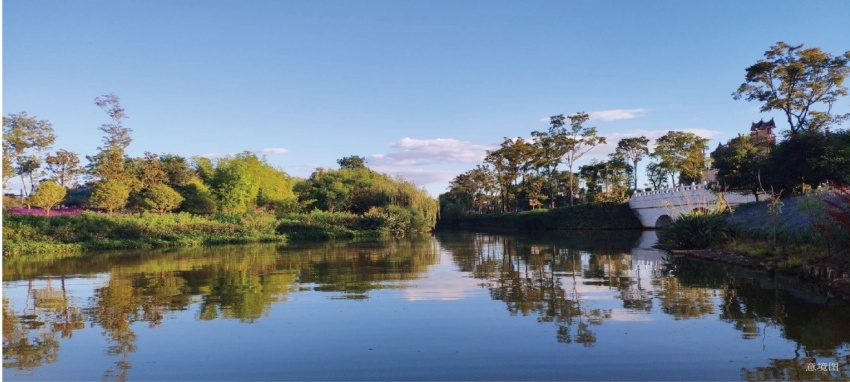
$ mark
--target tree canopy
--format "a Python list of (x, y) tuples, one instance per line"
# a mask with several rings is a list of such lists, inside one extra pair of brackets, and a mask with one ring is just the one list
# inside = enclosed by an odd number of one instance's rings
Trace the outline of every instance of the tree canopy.
[(763, 103), (760, 109), (763, 113), (778, 109), (784, 113), (792, 135), (804, 131), (816, 131), (847, 118), (850, 114), (835, 116), (831, 114), (832, 107), (840, 96), (847, 96), (847, 88), (842, 84), (850, 71), (850, 50), (839, 56), (835, 56), (818, 48), (806, 48), (802, 45), (795, 46), (782, 42), (778, 42), (764, 53), (764, 58), (747, 68), (745, 80), (732, 95), (736, 100), (744, 99)]

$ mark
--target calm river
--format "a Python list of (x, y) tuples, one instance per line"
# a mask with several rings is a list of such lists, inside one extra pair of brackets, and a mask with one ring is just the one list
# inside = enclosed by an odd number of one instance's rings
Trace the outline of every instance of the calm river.
[(828, 300), (794, 283), (738, 268), (682, 259), (669, 262), (664, 253), (648, 247), (655, 241), (653, 232), (584, 232), (534, 236), (455, 233), (410, 240), (283, 246), (265, 245), (100, 254), (87, 257), (33, 260), (8, 259), (3, 262), (3, 380), (650, 380), (774, 380), (850, 379), (850, 305)]

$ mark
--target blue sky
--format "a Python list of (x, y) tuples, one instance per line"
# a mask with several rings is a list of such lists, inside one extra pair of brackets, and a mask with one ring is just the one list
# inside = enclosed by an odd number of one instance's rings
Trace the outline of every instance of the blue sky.
[[(145, 152), (216, 156), (250, 150), (266, 155), (268, 161), (295, 176), (306, 177), (318, 166), (336, 168), (336, 160), (347, 155), (362, 155), (376, 171), (402, 175), (436, 194), (444, 191), (450, 179), (482, 162), (485, 150), (495, 148), (506, 137), (529, 137), (532, 130), (545, 130), (547, 116), (585, 111), (610, 144), (593, 151), (585, 160), (604, 157), (620, 137), (643, 135), (654, 138), (669, 130), (691, 131), (712, 139), (712, 146), (747, 130), (753, 121), (775, 117), (782, 128), (781, 115), (759, 113), (757, 103), (732, 100), (731, 93), (744, 81), (744, 70), (777, 41), (819, 47), (836, 55), (850, 49), (850, 1), (345, 1), (39, 1), (7, 0), (3, 1), (3, 115), (23, 111), (52, 122), (58, 137), (55, 146), (91, 156), (102, 141), (98, 127), (109, 119), (93, 102), (94, 98), (114, 91), (129, 115), (125, 125), (133, 130), (129, 155), (140, 156)], [(835, 111), (850, 112), (850, 100), (844, 98)]]

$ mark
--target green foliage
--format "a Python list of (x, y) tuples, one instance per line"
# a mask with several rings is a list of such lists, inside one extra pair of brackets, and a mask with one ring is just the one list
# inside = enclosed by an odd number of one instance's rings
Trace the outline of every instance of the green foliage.
[(729, 228), (724, 214), (712, 212), (694, 212), (681, 215), (658, 233), (659, 243), (667, 247), (681, 249), (697, 249), (706, 248), (726, 243), (729, 239)]
[(709, 140), (692, 133), (677, 131), (668, 131), (665, 135), (656, 139), (656, 146), (652, 154), (653, 157), (659, 160), (659, 166), (665, 170), (671, 177), (671, 184), (677, 184), (676, 175), (679, 175), (679, 183), (688, 183), (700, 181), (705, 173), (706, 165), (705, 152)]
[(3, 129), (4, 183), (13, 173), (20, 176), (25, 196), (28, 196), (30, 191), (35, 185), (37, 174), (43, 160), (42, 156), (53, 144), (56, 137), (51, 123), (46, 120), (39, 120), (35, 117), (29, 117), (25, 111), (17, 114), (10, 114), (2, 119)]
[(62, 201), (65, 197), (67, 192), (66, 188), (53, 181), (46, 181), (41, 183), (40, 183), (37, 189), (30, 197), (30, 203), (35, 206), (44, 209), (47, 216), (50, 216), (50, 210)]
[(549, 209), (543, 209), (503, 214), (493, 214), (467, 215), (459, 217), (454, 221), (441, 220), (441, 228), (446, 227), (442, 224), (482, 230), (515, 231), (568, 230), (643, 229), (639, 221), (626, 203), (613, 203), (600, 205), (586, 204)]
[[(332, 213), (345, 212), (362, 215), (376, 208), (383, 211), (390, 211), (391, 207), (398, 207), (408, 211), (417, 218), (403, 219), (408, 226), (402, 231), (406, 233), (430, 230), (435, 225), (439, 210), (439, 203), (424, 190), (402, 179), (395, 179), (365, 168), (345, 168), (338, 170), (317, 169), (305, 183), (298, 185), (299, 201), (305, 204), (309, 204), (314, 208)], [(386, 212), (389, 216), (395, 213)], [(393, 208), (392, 211), (399, 211)]]
[(47, 155), (45, 159), (47, 166), (47, 171), (52, 174), (51, 179), (55, 180), (62, 186), (67, 188), (75, 186), (77, 177), (84, 172), (84, 168), (80, 166), (79, 156), (76, 153), (65, 150), (59, 150), (53, 155)]
[(211, 215), (215, 213), (216, 209), (216, 204), (213, 196), (209, 189), (204, 183), (197, 179), (192, 179), (185, 186), (180, 188), (179, 191), (184, 200), (180, 207), (182, 211), (200, 215)]
[(770, 144), (757, 144), (751, 136), (739, 136), (731, 140), (726, 144), (719, 147), (711, 154), (713, 168), (717, 170), (716, 179), (722, 190), (739, 191), (748, 191), (757, 196), (761, 188), (760, 179), (760, 174), (770, 150)]
[(96, 184), (89, 200), (89, 205), (95, 208), (105, 209), (111, 215), (114, 210), (122, 208), (126, 204), (130, 194), (130, 189), (126, 184), (114, 179), (109, 179)]
[[(250, 152), (245, 152), (232, 157), (221, 158), (217, 161), (215, 168), (207, 183), (218, 204), (219, 210), (224, 213), (239, 213), (247, 211), (252, 205), (267, 206), (274, 206), (293, 202), (296, 198), (293, 192), (293, 181), (286, 173), (271, 166), (263, 159)], [(202, 162), (201, 167), (204, 172), (209, 171)], [(202, 174), (202, 178), (210, 175)]]
[(568, 117), (570, 121), (570, 125), (569, 129), (564, 128), (560, 134), (563, 137), (564, 145), (566, 152), (563, 159), (568, 168), (569, 181), (567, 185), (567, 189), (570, 200), (570, 205), (574, 204), (574, 196), (576, 192), (576, 184), (573, 180), (574, 175), (573, 170), (575, 163), (595, 146), (606, 143), (606, 138), (598, 136), (596, 128), (583, 126), (589, 119), (589, 115), (584, 112), (579, 112)]
[(636, 171), (639, 161), (649, 154), (648, 147), (649, 139), (644, 136), (639, 137), (634, 137), (624, 138), (619, 141), (615, 150), (615, 156), (631, 161), (632, 165), (634, 181), (634, 189), (638, 189), (638, 180)]
[(346, 157), (336, 160), (342, 170), (344, 168), (351, 169), (366, 168), (366, 159), (359, 156), (354, 155)]
[[(737, 99), (762, 102), (761, 112), (780, 110), (786, 115), (792, 135), (805, 131), (816, 132), (849, 116), (831, 116), (830, 110), (839, 97), (847, 95), (847, 88), (842, 86), (845, 79), (850, 72), (850, 50), (839, 56), (835, 56), (818, 48), (806, 48), (802, 45), (794, 46), (779, 41), (764, 53), (764, 58), (746, 69), (746, 80), (732, 96)], [(825, 107), (826, 111), (816, 111), (814, 107)]]
[(803, 192), (806, 188), (830, 182), (839, 184), (850, 182), (850, 131), (842, 130), (826, 135), (814, 132), (804, 132), (793, 135), (777, 144), (767, 160), (762, 175), (763, 184), (766, 189), (772, 187), (777, 190), (785, 190), (786, 194)]
[(185, 200), (179, 193), (167, 185), (163, 184), (159, 184), (143, 191), (142, 195), (141, 204), (142, 208), (148, 211), (152, 211), (160, 213), (170, 212), (178, 207)]
[(5, 257), (31, 253), (66, 252), (94, 249), (143, 248), (271, 241), (280, 242), (285, 240), (285, 236), (275, 234), (276, 220), (273, 215), (263, 212), (253, 212), (237, 216), (222, 216), (215, 218), (194, 215), (186, 213), (156, 215), (145, 213), (140, 215), (109, 216), (85, 211), (79, 216), (61, 216), (49, 218), (29, 215), (3, 215), (3, 253)]

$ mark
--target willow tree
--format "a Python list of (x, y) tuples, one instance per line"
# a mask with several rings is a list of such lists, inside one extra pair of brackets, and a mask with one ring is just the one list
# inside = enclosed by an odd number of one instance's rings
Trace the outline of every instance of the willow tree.
[(818, 48), (804, 48), (804, 45), (793, 46), (783, 42), (778, 42), (764, 53), (764, 57), (746, 69), (745, 81), (732, 95), (735, 100), (743, 99), (762, 102), (761, 111), (766, 113), (777, 109), (784, 113), (792, 135), (805, 131), (816, 131), (847, 118), (850, 113), (836, 116), (831, 114), (832, 108), (839, 98), (847, 95), (847, 89), (843, 84), (850, 71), (850, 50), (839, 56), (835, 56)]

